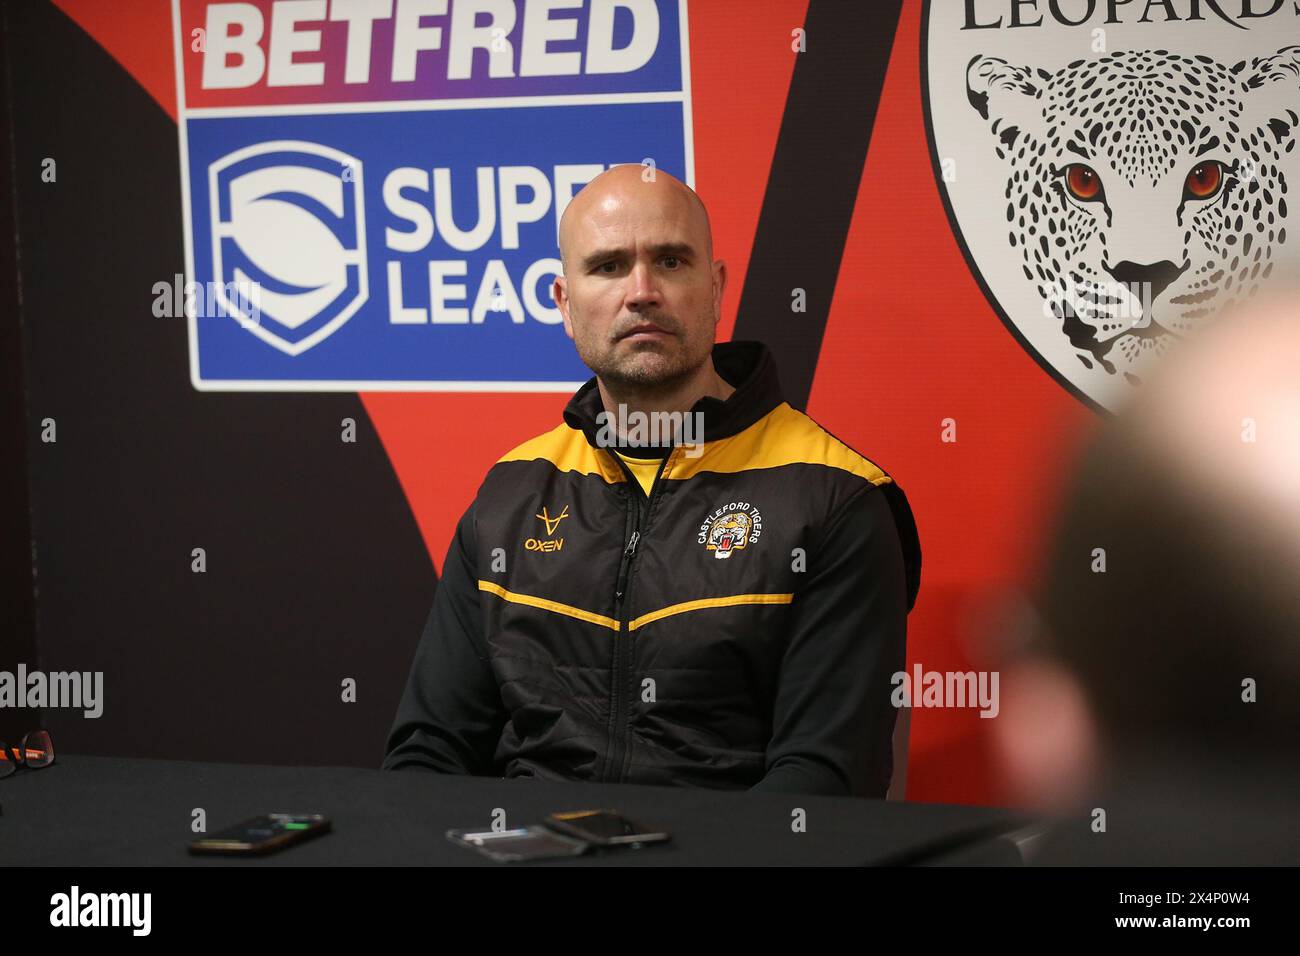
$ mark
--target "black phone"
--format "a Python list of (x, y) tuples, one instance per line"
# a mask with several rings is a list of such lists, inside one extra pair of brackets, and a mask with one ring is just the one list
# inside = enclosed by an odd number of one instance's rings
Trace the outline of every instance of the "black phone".
[(583, 840), (598, 846), (617, 846), (664, 842), (670, 840), (670, 834), (659, 829), (642, 826), (630, 820), (617, 811), (609, 809), (597, 809), (562, 812), (548, 815), (544, 821), (547, 826), (557, 831)]
[(189, 843), (189, 852), (201, 854), (246, 854), (251, 855), (269, 853), (330, 831), (332, 822), (321, 814), (304, 815), (283, 813), (272, 813), (250, 819), (214, 834)]

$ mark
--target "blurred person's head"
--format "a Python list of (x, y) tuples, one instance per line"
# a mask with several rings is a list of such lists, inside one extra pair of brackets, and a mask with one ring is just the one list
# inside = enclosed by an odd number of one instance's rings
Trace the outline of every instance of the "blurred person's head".
[(568, 334), (583, 361), (607, 387), (648, 395), (670, 392), (697, 378), (704, 380), (715, 376), (711, 358), (727, 272), (723, 260), (714, 261), (710, 225), (704, 205), (692, 189), (667, 173), (639, 163), (613, 167), (596, 177), (576, 195), (561, 218), (559, 239), (564, 276), (556, 278), (553, 292)]
[[(1090, 790), (1123, 785), (1126, 775), (1152, 764), (1234, 763), (1242, 767), (1293, 762), (1300, 733), (1300, 296), (1255, 304), (1253, 310), (1225, 317), (1164, 360), (1128, 406), (1094, 432), (1071, 480), (1031, 605), (1029, 637), (1004, 675), (999, 744), (1022, 799), (1057, 811), (1078, 806)], [(1255, 703), (1245, 702), (1247, 681), (1255, 682)]]

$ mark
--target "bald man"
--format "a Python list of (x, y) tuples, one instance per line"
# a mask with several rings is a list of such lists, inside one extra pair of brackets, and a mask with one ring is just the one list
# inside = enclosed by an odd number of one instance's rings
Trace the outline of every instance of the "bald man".
[(570, 202), (559, 227), (562, 273), (552, 288), (567, 334), (594, 376), (570, 398), (559, 426), (512, 449), (493, 465), (458, 527), (389, 740), (384, 766), (453, 773), (884, 797), (891, 779), (892, 675), (904, 667), (907, 616), (919, 589), (920, 549), (908, 501), (890, 475), (783, 401), (773, 359), (761, 342), (714, 343), (727, 275), (724, 261), (714, 260), (709, 217), (695, 191), (659, 169), (617, 166), (595, 178)]

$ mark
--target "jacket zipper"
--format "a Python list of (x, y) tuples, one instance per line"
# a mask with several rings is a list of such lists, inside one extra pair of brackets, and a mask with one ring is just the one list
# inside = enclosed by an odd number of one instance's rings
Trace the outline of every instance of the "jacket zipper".
[(626, 599), (630, 586), (637, 545), (641, 536), (642, 499), (645, 503), (645, 515), (648, 516), (660, 484), (661, 477), (673, 452), (664, 458), (659, 467), (648, 498), (640, 488), (640, 483), (617, 454), (610, 452), (629, 479), (632, 495), (630, 512), (631, 532), (621, 558), (615, 593), (615, 616), (620, 622), (620, 630), (615, 634), (614, 677), (611, 694), (614, 730), (608, 757), (602, 780), (619, 782), (623, 779), (623, 762), (626, 757), (625, 738), (627, 734), (628, 713), (624, 690), (630, 675), (630, 617), (629, 604)]

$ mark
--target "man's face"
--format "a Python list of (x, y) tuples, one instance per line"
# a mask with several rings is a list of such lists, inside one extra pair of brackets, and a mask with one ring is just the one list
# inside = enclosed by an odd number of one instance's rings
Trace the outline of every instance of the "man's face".
[(556, 280), (554, 292), (566, 329), (584, 363), (607, 385), (640, 387), (667, 386), (689, 379), (710, 356), (720, 313), (725, 264), (710, 262), (706, 220), (690, 199), (666, 182), (643, 182), (637, 173), (600, 185), (598, 195), (570, 211), (575, 214), (568, 230), (566, 274)]

